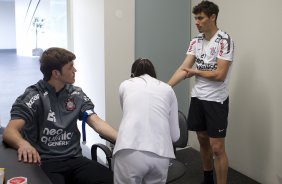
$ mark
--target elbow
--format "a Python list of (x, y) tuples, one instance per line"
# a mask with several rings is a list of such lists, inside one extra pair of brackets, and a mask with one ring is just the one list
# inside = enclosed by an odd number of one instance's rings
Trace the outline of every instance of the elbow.
[(220, 77), (215, 77), (214, 80), (218, 82), (224, 82), (225, 78), (226, 77), (224, 77), (218, 76)]
[(224, 82), (226, 78), (226, 75), (218, 74), (214, 76), (214, 80), (220, 82)]

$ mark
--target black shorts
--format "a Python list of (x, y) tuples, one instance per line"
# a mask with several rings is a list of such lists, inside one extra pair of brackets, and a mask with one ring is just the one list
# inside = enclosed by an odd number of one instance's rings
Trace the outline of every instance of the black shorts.
[(209, 137), (216, 138), (222, 138), (226, 136), (226, 131), (228, 123), (229, 100), (229, 98), (227, 98), (223, 103), (210, 101), (201, 100), (195, 97), (192, 97), (191, 99), (189, 111), (187, 120), (188, 126), (188, 130), (195, 131), (207, 131)]
[(113, 184), (113, 173), (108, 168), (93, 160), (89, 160), (88, 158), (82, 157), (78, 157), (76, 158), (72, 158), (61, 160), (54, 160), (42, 161), (41, 167), (46, 174), (52, 182), (54, 184), (99, 184)]

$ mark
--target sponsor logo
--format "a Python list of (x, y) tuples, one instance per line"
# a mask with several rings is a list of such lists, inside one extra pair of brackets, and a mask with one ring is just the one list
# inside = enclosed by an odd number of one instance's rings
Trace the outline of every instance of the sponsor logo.
[(32, 99), (28, 100), (30, 101), (25, 104), (30, 108), (32, 108), (32, 104), (33, 105), (35, 101), (39, 99), (39, 94), (37, 94), (32, 97), (30, 98)]
[(220, 45), (220, 50), (219, 55), (222, 56), (224, 51), (224, 44), (223, 40), (221, 40)]
[(218, 129), (219, 134), (220, 133), (226, 130), (224, 129)]
[(50, 109), (48, 115), (47, 120), (52, 122), (56, 122), (55, 113), (52, 111)]
[(69, 145), (71, 139), (73, 135), (73, 132), (69, 132), (65, 131), (62, 129), (54, 129), (44, 128), (41, 139), (41, 142), (48, 145), (49, 146), (64, 146)]
[(83, 96), (83, 98), (85, 102), (90, 101), (90, 98), (86, 96)]
[(76, 107), (76, 106), (73, 98), (69, 98), (71, 99), (67, 99), (65, 102), (65, 107), (68, 111), (72, 111), (77, 108)]
[(46, 90), (43, 95), (45, 96), (49, 94), (48, 93)]
[(81, 93), (77, 91), (75, 91), (70, 94), (72, 95), (79, 95)]
[(217, 63), (210, 63), (212, 64), (208, 63), (205, 63), (204, 60), (197, 58), (196, 61), (196, 66), (198, 70), (207, 71), (209, 71), (217, 69)]
[(188, 49), (188, 52), (192, 52), (193, 48), (193, 46), (196, 42), (196, 40), (194, 40), (190, 45)]

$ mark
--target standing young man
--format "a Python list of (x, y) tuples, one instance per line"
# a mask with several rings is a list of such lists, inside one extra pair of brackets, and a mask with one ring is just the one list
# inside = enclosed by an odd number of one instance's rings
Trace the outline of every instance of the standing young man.
[(75, 74), (76, 70), (74, 66), (75, 55), (70, 51), (60, 48), (50, 48), (44, 51), (40, 59), (40, 69), (44, 76), (44, 79), (27, 88), (25, 92), (17, 98), (11, 110), (11, 119), (4, 132), (3, 136), (3, 140), (18, 151), (18, 160), (28, 163), (35, 164), (40, 164), (43, 170), (54, 184), (61, 184), (78, 183), (83, 184), (106, 183), (108, 184), (113, 183), (113, 175), (111, 171), (97, 162), (88, 159), (82, 156), (82, 152), (80, 144), (80, 133), (77, 127), (77, 120), (83, 118), (87, 113), (87, 122), (90, 127), (103, 136), (115, 142), (118, 133), (105, 121), (101, 119), (94, 111), (94, 105), (81, 88), (72, 85), (75, 81)]
[[(228, 85), (234, 50), (234, 45), (233, 41), (228, 34), (218, 29), (216, 22), (219, 10), (217, 5), (209, 1), (203, 1), (193, 8), (193, 13), (195, 17), (195, 22), (200, 34), (191, 41), (187, 52), (187, 56), (180, 67), (176, 71), (168, 82), (173, 87), (182, 80), (195, 76), (195, 84), (192, 90), (191, 99), (188, 117), (188, 129), (192, 131), (196, 131), (198, 140), (200, 144), (200, 152), (204, 173), (204, 184), (213, 184), (213, 167), (215, 168), (217, 184), (226, 184), (227, 180), (228, 166), (228, 159), (225, 150), (225, 139), (228, 120)], [(196, 63), (196, 68), (191, 67)]]

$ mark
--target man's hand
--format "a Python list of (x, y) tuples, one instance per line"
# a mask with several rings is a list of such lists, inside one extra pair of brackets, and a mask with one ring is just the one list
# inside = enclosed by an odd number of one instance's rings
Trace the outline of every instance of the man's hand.
[(185, 77), (188, 78), (189, 78), (195, 75), (196, 74), (196, 70), (198, 69), (192, 68), (183, 68), (181, 69), (187, 73)]
[(26, 141), (24, 140), (19, 144), (18, 153), (18, 159), (19, 161), (23, 161), (25, 163), (36, 164), (40, 165), (41, 163), (41, 159), (39, 155), (39, 154), (35, 148)]

